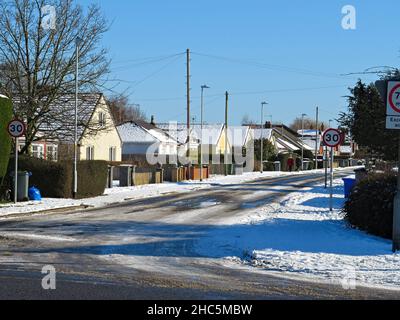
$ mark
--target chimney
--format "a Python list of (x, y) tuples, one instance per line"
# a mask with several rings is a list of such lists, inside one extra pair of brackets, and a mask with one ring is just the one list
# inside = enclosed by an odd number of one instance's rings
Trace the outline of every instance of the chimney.
[(151, 116), (151, 120), (150, 124), (154, 126), (156, 126), (154, 119), (154, 115)]

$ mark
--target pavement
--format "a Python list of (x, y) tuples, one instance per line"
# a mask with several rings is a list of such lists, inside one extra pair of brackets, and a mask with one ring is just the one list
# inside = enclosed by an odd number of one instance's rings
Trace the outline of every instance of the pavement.
[[(186, 193), (174, 193), (152, 198), (128, 201), (103, 208), (8, 219), (0, 221), (0, 299), (201, 299), (400, 299), (400, 293), (396, 291), (358, 287), (354, 290), (344, 290), (340, 285), (305, 281), (272, 274), (264, 270), (257, 270), (238, 261), (227, 262), (224, 258), (212, 252), (205, 256), (196, 252), (196, 244), (211, 227), (223, 224), (225, 220), (244, 216), (248, 210), (274, 203), (287, 194), (323, 181), (324, 177), (320, 172), (303, 175), (261, 179), (253, 182), (227, 185), (213, 184), (209, 189), (200, 189)], [(43, 290), (41, 286), (43, 265), (54, 265), (57, 272), (57, 290)], [(351, 172), (343, 171), (336, 176), (346, 176)]]

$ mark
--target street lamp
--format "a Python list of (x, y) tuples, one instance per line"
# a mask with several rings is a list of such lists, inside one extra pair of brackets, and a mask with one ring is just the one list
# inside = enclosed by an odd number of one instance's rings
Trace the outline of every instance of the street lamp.
[(331, 128), (331, 123), (334, 121), (330, 119), (329, 122), (329, 128)]
[(201, 135), (200, 154), (200, 181), (203, 181), (203, 155), (202, 151), (203, 145), (203, 110), (204, 98), (203, 100), (204, 93), (204, 89), (208, 89), (211, 88), (206, 85), (202, 85), (201, 88)]
[(262, 102), (261, 105), (261, 136), (260, 140), (261, 148), (261, 155), (260, 160), (261, 158), (260, 167), (260, 173), (263, 173), (263, 132), (264, 122), (263, 124), (264, 118), (264, 105), (265, 105), (269, 104), (266, 102)]
[(308, 115), (303, 113), (302, 116), (302, 135), (301, 152), (301, 169), (303, 172), (304, 168), (304, 117)]
[(78, 131), (78, 101), (79, 85), (78, 81), (79, 69), (79, 46), (83, 40), (79, 37), (77, 37), (75, 41), (76, 49), (76, 62), (75, 85), (75, 106), (74, 129), (74, 162), (73, 169), (74, 173), (73, 196), (75, 199), (77, 194), (78, 188), (78, 180), (77, 165)]

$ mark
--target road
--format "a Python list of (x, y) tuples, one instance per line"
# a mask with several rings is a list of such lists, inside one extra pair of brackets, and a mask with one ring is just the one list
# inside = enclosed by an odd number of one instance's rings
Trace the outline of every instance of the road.
[[(297, 280), (255, 269), (240, 262), (228, 261), (216, 253), (200, 254), (195, 245), (217, 226), (221, 227), (226, 220), (245, 216), (248, 211), (276, 202), (287, 194), (323, 181), (323, 175), (314, 173), (276, 178), (267, 178), (247, 183), (227, 185), (216, 184), (206, 189), (200, 189), (187, 193), (173, 193), (153, 198), (129, 201), (104, 208), (77, 212), (8, 219), (0, 221), (0, 299), (396, 299), (400, 298), (399, 292), (358, 287), (356, 290), (345, 290), (338, 285)], [(57, 270), (57, 289), (48, 291), (41, 288), (42, 266), (51, 264)], [(350, 174), (343, 171), (342, 175)]]

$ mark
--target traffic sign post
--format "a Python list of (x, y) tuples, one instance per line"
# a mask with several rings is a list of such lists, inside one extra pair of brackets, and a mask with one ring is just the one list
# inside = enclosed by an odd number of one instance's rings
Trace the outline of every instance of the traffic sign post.
[(340, 145), (342, 141), (342, 135), (340, 131), (336, 129), (330, 128), (324, 132), (323, 137), (323, 142), (326, 147), (326, 148), (330, 147), (330, 197), (329, 205), (330, 207), (330, 211), (333, 211), (333, 181), (334, 175), (333, 168), (334, 152), (334, 148)]
[[(387, 81), (386, 114), (386, 129), (400, 130), (400, 81)], [(393, 246), (392, 248), (393, 252), (400, 250), (400, 170), (398, 173), (397, 191), (394, 198), (393, 223)], [(400, 168), (400, 138), (399, 141), (399, 163), (398, 167)]]
[(18, 183), (18, 138), (23, 136), (25, 133), (25, 124), (21, 121), (17, 119), (13, 119), (8, 125), (7, 128), (9, 135), (15, 139), (15, 165), (14, 170), (15, 168), (14, 175), (14, 203), (17, 203), (18, 199), (17, 197)]
[(387, 87), (386, 120), (386, 129), (395, 129), (400, 130), (400, 81), (387, 81)]

